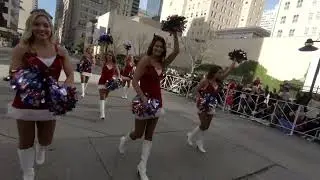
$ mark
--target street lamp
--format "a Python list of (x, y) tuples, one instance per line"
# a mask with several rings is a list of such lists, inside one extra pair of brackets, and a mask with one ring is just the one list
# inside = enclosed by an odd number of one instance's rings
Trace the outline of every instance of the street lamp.
[[(300, 48), (299, 47), (299, 51), (305, 52), (309, 52), (318, 50), (318, 48), (312, 45), (316, 42), (320, 42), (320, 41), (314, 41), (311, 39), (307, 39), (306, 43), (305, 41), (305, 46)], [(310, 89), (309, 93), (312, 94), (313, 92), (314, 86), (319, 72), (320, 66), (320, 58), (318, 62), (318, 63), (313, 79)]]

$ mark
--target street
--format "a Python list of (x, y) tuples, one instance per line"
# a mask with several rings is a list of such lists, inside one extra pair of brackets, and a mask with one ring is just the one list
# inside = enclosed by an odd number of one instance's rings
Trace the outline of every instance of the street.
[[(318, 180), (320, 176), (320, 146), (296, 137), (283, 134), (279, 131), (230, 114), (218, 111), (206, 135), (205, 145), (208, 152), (203, 154), (186, 144), (186, 133), (198, 123), (195, 105), (191, 101), (163, 91), (165, 114), (159, 121), (154, 138), (152, 151), (148, 164), (148, 175), (151, 180), (238, 180), (278, 180), (282, 179), (299, 180)], [(103, 121), (99, 119), (99, 99), (97, 85), (98, 75), (93, 75), (89, 84), (86, 97), (78, 102), (77, 108), (57, 122), (55, 137), (54, 141), (49, 150), (46, 163), (40, 167), (36, 167), (37, 180), (85, 180), (89, 179), (96, 180), (137, 180), (136, 167), (140, 158), (141, 140), (129, 143), (125, 156), (118, 154), (118, 148), (119, 138), (133, 128), (133, 117), (130, 106), (130, 100), (136, 95), (131, 88), (128, 100), (121, 99), (121, 89), (111, 93), (106, 106), (106, 119)], [(0, 86), (1, 111), (0, 130), (0, 179), (7, 180), (13, 180), (20, 179), (19, 163), (16, 152), (17, 132), (15, 121), (6, 117), (7, 104), (12, 100), (14, 93), (9, 87), (7, 82), (1, 81)], [(9, 56), (0, 56), (0, 73), (2, 77), (7, 75)], [(79, 74), (75, 73), (77, 89), (80, 90), (79, 80)], [(95, 73), (99, 73), (100, 69), (96, 66)], [(74, 68), (78, 59), (73, 59)], [(65, 79), (63, 74), (61, 80)]]

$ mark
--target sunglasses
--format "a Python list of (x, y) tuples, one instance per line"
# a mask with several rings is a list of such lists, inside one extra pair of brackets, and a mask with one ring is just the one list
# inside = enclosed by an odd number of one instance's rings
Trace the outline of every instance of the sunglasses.
[(46, 15), (51, 19), (53, 19), (53, 17), (44, 9), (35, 9), (31, 11), (30, 14), (37, 13), (42, 13)]

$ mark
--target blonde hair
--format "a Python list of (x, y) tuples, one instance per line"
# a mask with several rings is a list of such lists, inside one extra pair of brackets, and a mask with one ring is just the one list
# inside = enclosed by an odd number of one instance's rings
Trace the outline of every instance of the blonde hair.
[(26, 22), (25, 26), (25, 30), (23, 34), (22, 35), (21, 39), (22, 43), (30, 45), (34, 39), (34, 37), (32, 31), (32, 26), (34, 22), (38, 17), (42, 16), (46, 18), (48, 20), (51, 31), (51, 34), (49, 40), (50, 42), (54, 42), (53, 27), (52, 21), (50, 16), (47, 12), (43, 11), (37, 12), (39, 11), (31, 13)]

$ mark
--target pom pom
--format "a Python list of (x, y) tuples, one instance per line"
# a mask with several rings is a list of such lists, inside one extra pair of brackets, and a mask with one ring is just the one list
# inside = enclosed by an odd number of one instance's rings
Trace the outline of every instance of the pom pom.
[(81, 62), (78, 69), (80, 73), (83, 72), (90, 72), (92, 64), (91, 62), (86, 60), (87, 61), (83, 61), (82, 64)]
[(238, 63), (240, 63), (244, 61), (248, 60), (247, 57), (247, 53), (240, 49), (239, 50), (235, 50), (231, 52), (230, 51), (228, 55), (230, 59), (230, 60), (235, 61)]
[(111, 80), (107, 80), (106, 84), (106, 88), (110, 91), (113, 91), (122, 87), (123, 83), (121, 79), (117, 78), (112, 78)]
[(187, 22), (185, 17), (176, 15), (171, 15), (173, 16), (169, 16), (166, 21), (164, 19), (161, 23), (161, 27), (163, 31), (172, 32), (180, 32), (180, 33), (184, 31), (185, 30), (185, 26), (186, 22)]
[(109, 44), (107, 45), (113, 44), (113, 39), (111, 35), (109, 34), (102, 34), (99, 38), (98, 42), (102, 44)]
[(205, 94), (201, 96), (203, 97), (200, 97), (200, 101), (199, 110), (202, 112), (209, 112), (213, 110), (216, 106), (218, 103), (216, 96), (212, 94), (208, 93)]
[(49, 107), (49, 111), (54, 113), (52, 114), (57, 115), (63, 115), (72, 110), (75, 106), (78, 100), (76, 90), (76, 88), (71, 87), (63, 85), (64, 86), (59, 85), (54, 79), (50, 78), (49, 81), (49, 85), (50, 83), (49, 89), (48, 100), (47, 100)]
[(24, 104), (28, 106), (37, 107), (38, 107), (45, 103), (45, 87), (46, 80), (42, 75), (38, 68), (36, 67), (32, 67), (25, 69), (21, 69), (16, 72), (10, 82), (11, 87), (19, 93)]
[(160, 101), (156, 99), (149, 98), (147, 104), (144, 104), (139, 96), (138, 96), (134, 98), (132, 102), (132, 112), (136, 115), (140, 117), (153, 116), (155, 116), (158, 111), (159, 111), (160, 107)]
[(132, 46), (130, 42), (128, 41), (123, 44), (125, 49), (128, 51), (130, 50)]

